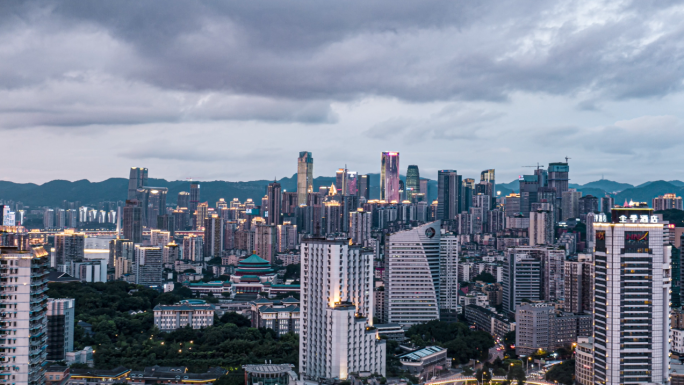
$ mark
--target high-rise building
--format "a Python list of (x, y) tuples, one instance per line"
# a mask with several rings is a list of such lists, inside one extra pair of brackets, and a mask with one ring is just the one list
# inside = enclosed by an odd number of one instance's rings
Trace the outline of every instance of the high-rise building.
[(578, 207), (579, 215), (591, 213), (595, 213), (599, 211), (599, 199), (591, 195), (586, 195), (588, 196), (583, 196), (579, 198)]
[(45, 209), (43, 217), (43, 229), (47, 230), (56, 228), (55, 227), (54, 210), (52, 209)]
[(366, 245), (371, 235), (372, 213), (366, 212), (361, 208), (356, 211), (349, 213), (349, 235), (353, 243), (359, 245)]
[(564, 287), (563, 272), (565, 256), (565, 250), (555, 247), (543, 247), (519, 246), (508, 249), (503, 271), (503, 308), (505, 312), (513, 313), (522, 300), (554, 302), (564, 298)]
[[(205, 258), (211, 258), (220, 257), (223, 249), (223, 237), (224, 233), (223, 228), (224, 226), (223, 221), (218, 214), (213, 214), (204, 219), (204, 254)], [(168, 244), (167, 240), (164, 244)]]
[(283, 192), (282, 197), (282, 212), (285, 217), (294, 217), (298, 203), (297, 201), (298, 197), (296, 192)]
[(178, 193), (177, 202), (177, 207), (182, 208), (188, 208), (189, 210), (190, 202), (190, 193), (186, 191), (182, 191)]
[(125, 239), (114, 239), (109, 242), (109, 251), (108, 266), (112, 267), (116, 267), (116, 265), (118, 258), (123, 258), (131, 262), (135, 259), (134, 243), (132, 241)]
[(561, 216), (562, 220), (566, 220), (575, 218), (579, 218), (579, 200), (583, 194), (573, 189), (571, 189), (562, 193), (562, 205)]
[(280, 183), (274, 181), (274, 182), (269, 184), (267, 188), (268, 206), (264, 215), (266, 219), (266, 223), (274, 226), (278, 225), (282, 223), (281, 218), (281, 207), (282, 203), (281, 192), (281, 187)]
[(358, 189), (357, 190), (357, 194), (359, 198), (363, 197), (366, 201), (370, 200), (370, 176), (368, 175), (358, 175), (357, 180)]
[(544, 245), (551, 245), (555, 243), (554, 234), (554, 227), (552, 205), (549, 203), (536, 203), (537, 208), (530, 212), (528, 235), (529, 235), (529, 246)]
[(167, 244), (163, 246), (162, 251), (162, 262), (165, 264), (174, 264), (176, 261), (181, 259), (181, 255), (182, 249), (179, 245), (172, 241), (172, 242)]
[(420, 189), (420, 176), (419, 169), (417, 165), (409, 165), (407, 171), (406, 178), (406, 182), (407, 198), (409, 201), (414, 194), (423, 192)]
[(190, 235), (183, 238), (183, 245), (182, 243), (183, 251), (182, 256), (184, 260), (191, 261), (203, 261), (203, 237), (194, 235)]
[(194, 215), (200, 202), (200, 182), (193, 182), (190, 186), (189, 207), (189, 212), (191, 216)]
[(277, 226), (267, 225), (257, 225), (255, 232), (255, 244), (254, 253), (270, 263), (275, 263), (275, 255), (277, 248)]
[(147, 185), (148, 175), (148, 168), (134, 168), (136, 167), (130, 169), (129, 180), (128, 193), (127, 200), (137, 200), (137, 190)]
[(564, 287), (565, 285), (564, 312), (583, 314), (584, 313), (591, 314), (593, 309), (593, 303), (594, 267), (591, 254), (579, 254), (577, 260), (568, 260), (564, 262)]
[(307, 194), (313, 192), (313, 158), (311, 152), (300, 152), (298, 160), (297, 185), (298, 205), (307, 205)]
[(143, 223), (143, 219), (142, 208), (138, 206), (138, 200), (127, 200), (126, 205), (123, 210), (123, 237), (130, 240), (134, 243), (142, 243)]
[(379, 339), (378, 331), (373, 329), (373, 253), (358, 246), (350, 246), (347, 239), (314, 239), (303, 240), (301, 248), (301, 298), (299, 351), (300, 379), (318, 381), (335, 379), (346, 380), (349, 374), (362, 372), (377, 373), (384, 377), (386, 371), (385, 363), (386, 351), (385, 340)]
[(652, 199), (652, 206), (655, 211), (659, 211), (671, 209), (684, 210), (682, 201), (681, 197), (676, 196), (676, 194), (665, 194)]
[(159, 247), (144, 247), (136, 244), (135, 249), (135, 255), (136, 257), (134, 266), (135, 280), (135, 284), (153, 287), (161, 287), (162, 283), (162, 272), (163, 268), (162, 261), (162, 249)]
[(437, 219), (442, 220), (454, 220), (457, 214), (461, 213), (461, 191), (462, 183), (461, 176), (457, 174), (456, 170), (438, 170), (438, 195), (437, 199), (438, 203), (437, 210)]
[(66, 231), (66, 232), (55, 234), (54, 242), (55, 248), (55, 267), (61, 265), (68, 265), (74, 261), (80, 261), (84, 259), (85, 255), (85, 233), (75, 233), (71, 230)]
[(568, 346), (578, 341), (578, 336), (587, 336), (591, 334), (591, 315), (587, 314), (582, 315), (567, 313), (557, 312), (554, 303), (541, 302), (531, 303), (526, 302), (516, 308), (516, 342), (515, 349), (517, 354), (528, 356), (541, 350), (548, 351), (554, 351), (561, 347)]
[(671, 248), (664, 236), (664, 227), (660, 218), (647, 208), (623, 208), (612, 210), (611, 217), (596, 216), (594, 224), (596, 235), (595, 255), (594, 308), (594, 384), (669, 384), (669, 372), (670, 292), (670, 256)]
[(298, 244), (297, 227), (289, 222), (285, 222), (282, 224), (277, 226), (277, 252), (284, 252), (295, 249)]
[(555, 218), (559, 220), (563, 218), (562, 209), (562, 199), (563, 195), (569, 188), (569, 167), (568, 163), (557, 162), (555, 163), (550, 163), (548, 169), (548, 187), (554, 189), (556, 193), (556, 202), (553, 204), (556, 212)]
[(440, 221), (436, 221), (408, 230), (402, 231), (389, 235), (386, 245), (387, 250), (385, 258), (385, 304), (388, 323), (397, 323), (407, 326), (439, 319), (441, 314), (451, 315), (456, 310), (454, 306), (457, 293), (453, 286), (444, 287), (446, 283), (445, 279), (453, 279), (455, 283), (458, 272), (458, 246), (453, 235), (441, 235)]
[(0, 302), (5, 316), (0, 319), (0, 327), (12, 342), (4, 345), (3, 362), (4, 366), (3, 377), (7, 383), (36, 385), (45, 384), (45, 366), (47, 355), (48, 342), (47, 325), (47, 282), (49, 253), (41, 247), (34, 248), (29, 251), (21, 251), (16, 247), (0, 247), (0, 274), (2, 278), (4, 293), (12, 292), (12, 295), (0, 295)]
[(394, 202), (400, 202), (399, 191), (399, 152), (382, 152), (381, 159), (380, 193), (381, 194), (380, 199), (389, 203)]
[(47, 360), (54, 361), (64, 361), (66, 358), (66, 353), (74, 351), (74, 332), (75, 310), (75, 299), (71, 298), (65, 298), (57, 299), (49, 298), (47, 306), (47, 327), (48, 339)]
[(196, 206), (195, 215), (194, 213), (195, 229), (197, 230), (201, 230), (204, 225), (204, 221), (208, 216), (208, 203), (206, 202), (202, 202), (204, 203), (200, 203)]
[(601, 198), (601, 204), (600, 211), (605, 214), (609, 216), (611, 215), (611, 211), (614, 205), (614, 198), (610, 196), (606, 196), (606, 197)]

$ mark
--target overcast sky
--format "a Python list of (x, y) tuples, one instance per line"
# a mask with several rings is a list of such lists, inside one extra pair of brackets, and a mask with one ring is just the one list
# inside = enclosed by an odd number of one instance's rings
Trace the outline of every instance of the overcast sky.
[(112, 177), (126, 177), (130, 166), (148, 167), (153, 178), (239, 181), (289, 176), (295, 173), (298, 151), (312, 151), (315, 162), (314, 175), (331, 175), (344, 164), (361, 173), (379, 173), (381, 151), (399, 151), (402, 174), (410, 163), (419, 165), (422, 177), (436, 178), (436, 169), (455, 169), (467, 177), (478, 177), (481, 170), (495, 167), (499, 182), (508, 182), (532, 169), (520, 167), (570, 159), (572, 183), (584, 183), (602, 178), (632, 183), (661, 179), (684, 179), (684, 6), (674, 1), (558, 1), (542, 0), (348, 1), (92, 1), (0, 2), (0, 152), (4, 161), (0, 180), (41, 183), (55, 179), (100, 181)]

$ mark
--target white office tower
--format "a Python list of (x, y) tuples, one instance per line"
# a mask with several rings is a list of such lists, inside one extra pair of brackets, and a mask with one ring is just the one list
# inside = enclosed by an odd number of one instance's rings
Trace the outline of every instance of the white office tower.
[(300, 371), (300, 379), (308, 381), (319, 381), (335, 379), (345, 380), (350, 373), (370, 372), (385, 375), (386, 346), (384, 340), (380, 340), (376, 330), (372, 327), (373, 313), (373, 251), (367, 251), (358, 246), (350, 246), (349, 239), (329, 239), (315, 238), (302, 241), (301, 249), (301, 299), (299, 353)]
[(614, 208), (610, 216), (596, 215), (594, 224), (596, 240), (595, 253), (594, 330), (594, 384), (669, 384), (669, 307), (671, 279), (670, 270), (671, 246), (665, 246), (664, 227), (661, 219), (653, 213), (652, 209), (636, 208)]
[[(455, 235), (442, 235), (440, 229), (441, 221), (436, 221), (412, 229), (391, 234), (386, 242), (385, 267), (386, 265), (385, 286), (386, 295), (385, 304), (388, 323), (396, 323), (408, 326), (440, 319), (440, 312), (448, 314), (456, 310), (457, 297), (456, 280), (458, 273), (458, 245)], [(448, 277), (453, 277), (454, 281), (447, 287)], [(441, 241), (442, 237), (446, 238), (443, 246)]]
[(440, 319), (444, 321), (458, 322), (458, 299), (459, 283), (458, 278), (459, 246), (458, 238), (452, 234), (441, 233), (440, 238), (440, 280), (439, 305)]
[(366, 212), (360, 207), (357, 211), (349, 213), (349, 234), (354, 244), (362, 245), (366, 246), (371, 234), (372, 213)]
[(137, 245), (135, 247), (135, 260), (134, 264), (135, 282), (136, 284), (151, 287), (162, 287), (162, 273), (163, 269), (162, 258), (162, 249), (159, 247), (144, 247)]
[(0, 271), (2, 295), (0, 299), (1, 314), (0, 323), (2, 330), (2, 352), (0, 356), (0, 379), (2, 383), (36, 385), (46, 383), (44, 366), (47, 354), (48, 335), (47, 330), (47, 297), (48, 253), (41, 246), (24, 252), (16, 247), (0, 247)]

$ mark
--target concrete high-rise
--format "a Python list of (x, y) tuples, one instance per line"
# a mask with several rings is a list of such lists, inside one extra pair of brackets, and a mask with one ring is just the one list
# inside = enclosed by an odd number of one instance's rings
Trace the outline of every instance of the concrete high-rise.
[(653, 214), (652, 209), (640, 208), (615, 208), (610, 217), (596, 216), (594, 224), (596, 235), (595, 255), (594, 308), (594, 384), (669, 384), (669, 356), (671, 268), (670, 264), (671, 248), (664, 236), (664, 225), (659, 216)]
[(66, 353), (74, 351), (74, 334), (75, 312), (75, 299), (71, 298), (65, 298), (57, 299), (49, 298), (47, 309), (47, 325), (48, 339), (47, 360), (54, 361), (62, 361), (66, 359)]
[(193, 182), (190, 186), (190, 194), (188, 203), (189, 205), (188, 207), (190, 215), (193, 216), (196, 211), (200, 201), (200, 182)]
[(37, 385), (45, 384), (45, 366), (47, 355), (48, 342), (47, 325), (47, 308), (48, 298), (46, 294), (47, 289), (48, 263), (49, 253), (41, 247), (33, 248), (29, 251), (21, 251), (16, 247), (0, 247), (0, 274), (3, 284), (3, 292), (13, 294), (0, 296), (0, 305), (3, 309), (4, 316), (0, 319), (0, 326), (11, 342), (3, 345), (4, 376), (6, 383)]
[(127, 200), (133, 200), (137, 199), (137, 190), (147, 185), (148, 175), (148, 168), (134, 168), (136, 167), (130, 169), (129, 180), (128, 193)]
[(389, 203), (393, 202), (397, 203), (400, 202), (399, 191), (399, 152), (382, 152), (381, 157), (380, 193), (380, 200), (383, 200)]
[(386, 245), (387, 249), (385, 260), (385, 304), (388, 323), (396, 323), (408, 326), (440, 319), (441, 315), (455, 314), (457, 299), (457, 288), (453, 283), (457, 283), (458, 265), (458, 244), (454, 235), (441, 234), (440, 221), (436, 221), (408, 230), (402, 231), (389, 235)]
[(549, 203), (537, 203), (533, 205), (539, 207), (530, 212), (528, 235), (529, 235), (529, 246), (544, 245), (550, 245), (554, 244), (554, 228), (555, 224), (553, 221), (553, 206)]
[(187, 191), (182, 191), (178, 193), (177, 202), (177, 207), (181, 208), (185, 208), (189, 209), (190, 195)]
[(314, 238), (303, 241), (301, 247), (301, 297), (299, 350), (300, 376), (301, 380), (320, 381), (336, 379), (346, 380), (349, 374), (362, 372), (375, 373), (384, 376), (386, 372), (386, 341), (379, 339), (378, 331), (373, 328), (373, 251), (365, 250), (358, 246), (350, 246), (347, 239), (328, 239)]
[(144, 247), (137, 245), (135, 247), (135, 256), (136, 260), (134, 265), (135, 283), (141, 285), (152, 287), (161, 287), (162, 283), (162, 273), (163, 269), (162, 258), (162, 249), (159, 247)]
[(71, 262), (84, 260), (85, 254), (85, 233), (74, 233), (72, 229), (63, 233), (55, 234), (54, 238), (55, 252), (55, 268), (59, 265), (70, 265)]
[(676, 194), (665, 194), (652, 199), (652, 206), (655, 211), (659, 211), (671, 209), (684, 210), (682, 201), (681, 197), (676, 196)]
[(269, 184), (267, 188), (268, 205), (266, 209), (266, 213), (264, 214), (267, 224), (274, 226), (278, 225), (282, 223), (281, 217), (282, 207), (281, 187), (280, 183), (274, 181), (274, 182)]
[(456, 216), (461, 212), (461, 193), (462, 183), (461, 176), (457, 174), (456, 170), (439, 170), (438, 174), (437, 219), (442, 220), (454, 220)]
[(593, 307), (593, 303), (594, 267), (591, 254), (579, 254), (577, 260), (568, 260), (564, 262), (564, 311), (571, 313), (592, 313)]
[(313, 192), (313, 161), (312, 152), (299, 152), (297, 178), (297, 183), (298, 205), (307, 205), (307, 194)]
[[(223, 249), (223, 237), (224, 233), (223, 228), (224, 226), (223, 221), (218, 214), (213, 214), (204, 219), (204, 254), (205, 258), (211, 258), (220, 257)], [(165, 242), (164, 245), (169, 243)]]
[(562, 193), (562, 205), (561, 216), (562, 220), (566, 220), (570, 219), (579, 218), (579, 201), (583, 193), (576, 191), (575, 189), (571, 189)]
[(354, 244), (365, 245), (370, 240), (372, 220), (372, 213), (363, 211), (364, 210), (360, 208), (356, 211), (349, 213), (349, 234)]
[(142, 207), (138, 207), (138, 200), (127, 200), (126, 205), (123, 210), (123, 237), (135, 243), (142, 243), (143, 221)]
[(267, 225), (257, 225), (255, 230), (254, 253), (270, 263), (275, 263), (275, 255), (277, 248), (277, 226)]

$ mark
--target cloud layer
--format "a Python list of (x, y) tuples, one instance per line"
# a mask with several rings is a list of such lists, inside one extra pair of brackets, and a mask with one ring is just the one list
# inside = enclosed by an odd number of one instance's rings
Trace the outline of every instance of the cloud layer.
[[(377, 153), (388, 148), (403, 148), (430, 172), (444, 167), (473, 170), (497, 167), (512, 176), (521, 171), (504, 160), (506, 156), (523, 163), (555, 161), (563, 154), (575, 154), (579, 174), (592, 179), (598, 172), (592, 161), (611, 167), (628, 159), (651, 166), (678, 152), (678, 141), (664, 140), (683, 127), (678, 109), (684, 77), (684, 6), (677, 2), (627, 1), (435, 1), (407, 2), (354, 0), (341, 3), (266, 0), (257, 2), (166, 1), (163, 5), (153, 2), (8, 1), (0, 5), (0, 134), (23, 144), (35, 140), (37, 132), (59, 133), (44, 157), (49, 158), (58, 147), (84, 148), (109, 141), (102, 151), (108, 162), (77, 171), (52, 170), (41, 160), (26, 163), (3, 178), (21, 181), (49, 178), (104, 179), (117, 169), (127, 169), (131, 160), (144, 162), (171, 178), (193, 166), (209, 177), (254, 179), (271, 176), (273, 166), (281, 175), (295, 172), (290, 159), (301, 149), (319, 151), (323, 174), (353, 158), (361, 171), (377, 172)], [(57, 151), (62, 160), (76, 162), (81, 159), (67, 151)], [(116, 137), (133, 134), (135, 138), (119, 142)], [(249, 158), (250, 166), (237, 165)], [(251, 143), (249, 150), (237, 143)]]

